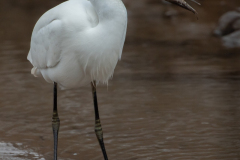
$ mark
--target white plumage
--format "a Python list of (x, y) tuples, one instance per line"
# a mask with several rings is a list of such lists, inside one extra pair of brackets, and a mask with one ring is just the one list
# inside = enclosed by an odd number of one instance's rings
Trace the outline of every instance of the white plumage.
[(48, 11), (39, 19), (34, 28), (31, 40), (31, 47), (27, 58), (32, 63), (33, 67), (31, 73), (35, 76), (42, 76), (48, 83), (57, 82), (62, 89), (76, 88), (88, 84), (94, 80), (104, 83), (107, 83), (110, 77), (112, 76), (118, 60), (121, 58), (122, 51), (125, 39), (127, 24), (127, 12), (125, 7), (121, 0), (69, 0), (59, 5)]
[[(121, 0), (69, 0), (59, 5), (48, 11), (39, 19), (34, 28), (31, 40), (31, 47), (27, 58), (33, 65), (31, 72), (34, 76), (42, 76), (47, 82), (54, 83), (54, 89), (52, 125), (54, 141), (54, 160), (57, 160), (58, 133), (59, 133), (60, 120), (58, 115), (57, 104), (57, 86), (59, 85), (63, 89), (77, 88), (91, 83), (93, 97), (95, 116), (95, 132), (105, 160), (109, 160), (108, 159), (103, 139), (103, 134), (98, 109), (96, 89), (96, 81), (104, 83), (107, 83), (110, 77), (112, 76), (117, 63), (121, 56), (126, 34), (127, 22), (127, 12), (125, 7)], [(194, 12), (196, 11), (183, 0), (167, 0)]]

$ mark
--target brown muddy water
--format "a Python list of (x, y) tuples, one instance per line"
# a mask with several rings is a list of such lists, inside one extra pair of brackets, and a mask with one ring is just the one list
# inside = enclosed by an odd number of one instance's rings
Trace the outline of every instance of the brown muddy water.
[[(124, 0), (129, 13), (129, 20), (128, 31), (122, 59), (118, 64), (113, 78), (109, 83), (108, 87), (102, 85), (98, 86), (98, 94), (102, 124), (104, 132), (106, 149), (110, 160), (214, 160), (240, 160), (240, 68), (239, 57), (240, 49), (230, 50), (223, 48), (219, 39), (212, 36), (212, 32), (220, 15), (225, 12), (240, 6), (239, 0), (201, 0), (202, 6), (193, 6), (198, 10), (200, 19), (198, 20), (189, 12), (157, 0)], [(0, 5), (0, 130), (0, 159), (7, 160), (51, 160), (53, 153), (53, 140), (51, 124), (52, 108), (52, 85), (30, 75), (31, 64), (26, 60), (29, 47), (31, 32), (36, 21), (45, 11), (62, 1), (31, 1), (1, 0)], [(94, 131), (94, 112), (90, 85), (77, 90), (59, 91), (59, 97), (58, 101), (61, 124), (59, 136), (59, 160), (99, 160), (103, 159)]]

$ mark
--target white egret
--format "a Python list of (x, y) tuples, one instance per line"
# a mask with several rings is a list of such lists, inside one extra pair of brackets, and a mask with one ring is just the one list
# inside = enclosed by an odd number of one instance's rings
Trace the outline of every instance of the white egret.
[[(103, 134), (99, 116), (96, 91), (96, 82), (107, 83), (109, 79), (113, 74), (116, 65), (121, 56), (126, 34), (127, 24), (127, 12), (122, 0), (69, 0), (49, 10), (39, 19), (34, 28), (31, 39), (31, 47), (27, 58), (33, 65), (31, 72), (35, 77), (42, 77), (48, 82), (54, 84), (54, 102), (52, 123), (54, 139), (54, 159), (57, 160), (57, 150), (58, 134), (60, 123), (57, 110), (57, 84), (63, 89), (79, 88), (84, 85), (91, 83), (95, 110), (95, 132), (102, 150), (105, 160), (108, 160), (103, 140)], [(189, 9), (190, 8), (188, 4), (177, 3), (180, 0), (167, 0)], [(194, 8), (190, 10), (195, 12)]]

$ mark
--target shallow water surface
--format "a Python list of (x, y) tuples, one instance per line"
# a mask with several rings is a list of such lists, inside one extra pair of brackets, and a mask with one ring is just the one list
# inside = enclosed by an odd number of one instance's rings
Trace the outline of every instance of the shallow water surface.
[[(122, 59), (118, 64), (113, 78), (109, 83), (108, 87), (101, 85), (97, 86), (101, 120), (104, 132), (105, 143), (109, 159), (120, 160), (156, 160), (160, 159), (179, 160), (211, 160), (215, 159), (222, 160), (240, 160), (240, 98), (240, 76), (239, 49), (233, 50), (228, 50), (221, 47), (221, 43), (216, 37), (212, 37), (212, 32), (219, 16), (226, 11), (232, 9), (239, 4), (238, 0), (216, 2), (215, 0), (202, 1), (203, 5), (197, 8), (201, 19), (197, 21), (191, 13), (154, 0), (125, 1), (129, 16), (129, 22), (128, 33)], [(29, 48), (29, 43), (32, 29), (39, 16), (46, 10), (61, 1), (41, 2), (21, 1), (17, 2), (9, 1), (2, 1), (0, 12), (4, 18), (1, 24), (0, 54), (0, 158), (6, 160), (24, 160), (28, 159), (51, 160), (53, 153), (53, 140), (51, 124), (52, 108), (52, 85), (30, 75), (31, 65), (26, 59)], [(94, 131), (94, 112), (90, 85), (77, 90), (59, 91), (58, 103), (61, 122), (59, 137), (59, 150), (58, 155), (60, 160), (96, 160), (103, 159)], [(163, 16), (165, 12), (175, 10), (178, 14), (171, 17)]]

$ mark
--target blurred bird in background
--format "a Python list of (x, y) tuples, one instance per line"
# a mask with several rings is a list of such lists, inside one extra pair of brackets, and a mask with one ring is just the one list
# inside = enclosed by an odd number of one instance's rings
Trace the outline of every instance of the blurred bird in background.
[(222, 38), (223, 45), (228, 48), (240, 48), (240, 8), (238, 8), (235, 10), (227, 12), (220, 17), (218, 24), (215, 30), (214, 31), (214, 35), (218, 36)]

